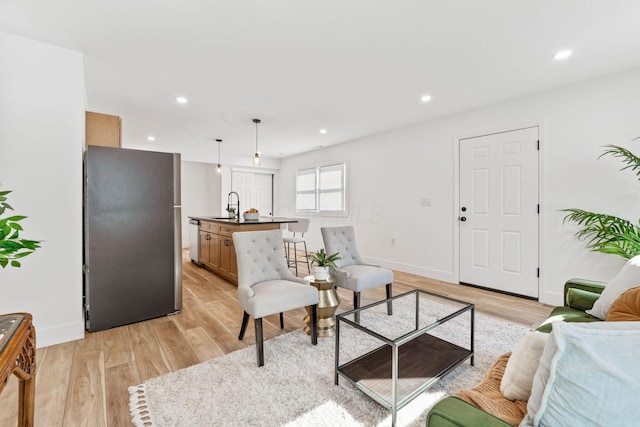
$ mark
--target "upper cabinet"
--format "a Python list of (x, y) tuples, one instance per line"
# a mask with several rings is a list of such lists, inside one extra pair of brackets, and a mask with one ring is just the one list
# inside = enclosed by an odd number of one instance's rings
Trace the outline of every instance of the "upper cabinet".
[(121, 117), (110, 115), (86, 111), (86, 118), (85, 126), (86, 132), (86, 145), (103, 146), (121, 148)]

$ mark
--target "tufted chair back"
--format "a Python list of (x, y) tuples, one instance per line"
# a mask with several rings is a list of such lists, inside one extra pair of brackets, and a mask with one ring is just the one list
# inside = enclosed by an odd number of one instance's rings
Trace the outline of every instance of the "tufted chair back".
[(284, 254), (282, 229), (275, 230), (246, 232), (239, 232), (233, 233), (233, 237), (238, 265), (238, 286), (251, 286), (257, 283), (270, 280), (276, 280), (280, 279), (289, 280), (294, 277), (288, 268)]
[(339, 269), (345, 266), (359, 264), (365, 264), (361, 258), (356, 247), (355, 236), (353, 226), (346, 226), (342, 227), (321, 227), (321, 231), (325, 248), (327, 254), (340, 253), (340, 259), (336, 263)]

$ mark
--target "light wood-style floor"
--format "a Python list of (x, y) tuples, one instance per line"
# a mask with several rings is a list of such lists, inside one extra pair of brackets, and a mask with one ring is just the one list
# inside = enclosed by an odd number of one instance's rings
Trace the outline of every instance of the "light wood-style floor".
[[(131, 426), (128, 404), (128, 387), (157, 376), (202, 362), (254, 344), (253, 328), (249, 326), (243, 342), (237, 338), (243, 313), (237, 302), (235, 286), (190, 262), (186, 251), (183, 255), (183, 311), (178, 314), (94, 333), (85, 332), (85, 339), (37, 349), (36, 409), (35, 414), (36, 425), (45, 427), (108, 426)], [(393, 295), (417, 288), (438, 293), (474, 303), (478, 312), (533, 328), (547, 317), (552, 307), (533, 301), (460, 285), (456, 285), (399, 272), (395, 272)], [(17, 380), (12, 378), (0, 396), (0, 427), (15, 426), (17, 422)], [(285, 330), (279, 330), (277, 315), (264, 319), (265, 340), (303, 327), (304, 308), (285, 313)], [(384, 287), (362, 293), (362, 305), (384, 298)], [(338, 312), (351, 309), (352, 293), (340, 289), (341, 304)], [(302, 277), (309, 273), (304, 266), (298, 275)]]

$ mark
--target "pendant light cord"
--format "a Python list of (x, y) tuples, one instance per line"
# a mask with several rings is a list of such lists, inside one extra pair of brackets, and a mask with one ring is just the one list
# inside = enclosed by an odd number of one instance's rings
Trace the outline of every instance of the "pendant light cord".
[(260, 120), (258, 119), (254, 119), (254, 121), (256, 129), (256, 148), (255, 152), (258, 153), (258, 125), (260, 122)]

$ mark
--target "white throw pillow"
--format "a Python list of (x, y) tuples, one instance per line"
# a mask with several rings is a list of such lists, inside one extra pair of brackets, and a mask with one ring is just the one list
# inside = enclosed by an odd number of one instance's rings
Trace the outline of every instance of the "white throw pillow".
[(616, 276), (607, 283), (601, 295), (596, 301), (592, 309), (586, 312), (604, 321), (610, 306), (622, 293), (629, 289), (640, 286), (640, 255), (638, 255), (628, 261)]
[(500, 390), (505, 397), (510, 400), (521, 400), (528, 401), (530, 394), (534, 376), (537, 370), (549, 333), (530, 331), (520, 341), (514, 349), (507, 363), (503, 377), (500, 386)]
[(640, 419), (640, 406), (637, 401), (640, 390), (640, 359), (637, 355), (640, 344), (640, 322), (616, 322), (572, 323), (557, 321), (553, 323), (553, 330), (546, 345), (535, 376), (531, 395), (527, 406), (528, 412), (520, 425), (521, 427), (594, 426), (608, 426), (625, 427), (637, 426)]

